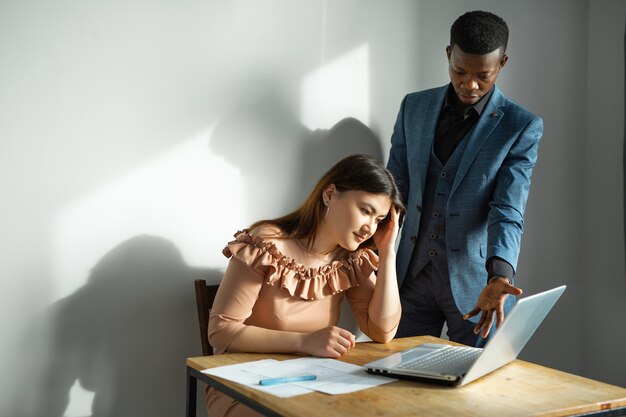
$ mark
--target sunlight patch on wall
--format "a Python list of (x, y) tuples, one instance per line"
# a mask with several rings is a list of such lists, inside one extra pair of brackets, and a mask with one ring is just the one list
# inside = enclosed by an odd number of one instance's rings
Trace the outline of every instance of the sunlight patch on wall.
[(340, 120), (347, 117), (353, 117), (368, 125), (370, 116), (369, 89), (369, 45), (364, 44), (326, 64), (304, 77), (301, 89), (301, 107), (300, 116), (302, 123), (312, 130), (319, 129), (329, 129)]
[(208, 145), (212, 128), (183, 142), (177, 147), (159, 156), (66, 207), (56, 216), (53, 233), (55, 300), (67, 296), (86, 282), (91, 268), (109, 251), (127, 239), (139, 235), (151, 235), (170, 240), (182, 253), (185, 262), (191, 266), (225, 268), (226, 260), (221, 253), (222, 248), (241, 224), (243, 205), (242, 189), (243, 179), (239, 172), (220, 157), (212, 154)]
[(76, 380), (71, 388), (69, 395), (69, 403), (64, 413), (64, 417), (80, 417), (92, 415), (92, 404), (95, 393), (84, 389), (80, 384), (78, 380)]

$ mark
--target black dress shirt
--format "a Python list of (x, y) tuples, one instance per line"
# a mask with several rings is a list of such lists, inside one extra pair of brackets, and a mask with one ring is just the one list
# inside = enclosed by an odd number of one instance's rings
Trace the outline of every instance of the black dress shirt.
[(443, 108), (440, 114), (435, 133), (434, 151), (441, 163), (445, 164), (458, 145), (477, 122), (485, 106), (493, 92), (493, 88), (476, 103), (470, 106), (463, 105), (458, 99), (452, 85), (449, 85)]

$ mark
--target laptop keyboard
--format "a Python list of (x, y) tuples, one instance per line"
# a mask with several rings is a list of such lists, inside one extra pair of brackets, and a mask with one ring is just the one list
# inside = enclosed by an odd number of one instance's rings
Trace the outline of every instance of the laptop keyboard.
[(453, 375), (461, 375), (466, 372), (477, 357), (482, 353), (482, 349), (476, 348), (467, 348), (450, 346), (441, 349), (431, 354), (419, 358), (415, 360), (399, 366), (397, 368), (407, 369)]

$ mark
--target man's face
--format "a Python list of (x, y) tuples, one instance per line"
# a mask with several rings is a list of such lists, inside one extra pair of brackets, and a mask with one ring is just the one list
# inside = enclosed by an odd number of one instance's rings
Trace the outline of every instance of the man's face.
[(482, 96), (489, 92), (496, 81), (500, 71), (507, 61), (509, 56), (501, 56), (501, 50), (497, 49), (489, 53), (481, 55), (466, 53), (456, 45), (446, 48), (449, 65), (449, 73), (452, 84), (456, 94), (461, 103), (466, 106), (472, 105), (479, 101)]

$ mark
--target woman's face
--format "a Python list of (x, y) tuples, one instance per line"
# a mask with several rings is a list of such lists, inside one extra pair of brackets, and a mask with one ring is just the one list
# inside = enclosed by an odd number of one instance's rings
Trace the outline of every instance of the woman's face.
[(368, 239), (376, 232), (378, 225), (388, 214), (392, 204), (390, 197), (384, 194), (375, 194), (362, 191), (349, 191), (339, 192), (331, 184), (332, 192), (327, 191), (325, 195), (328, 208), (328, 214), (324, 222), (328, 226), (326, 230), (337, 243), (346, 250), (353, 251), (357, 249), (359, 245)]

